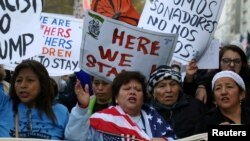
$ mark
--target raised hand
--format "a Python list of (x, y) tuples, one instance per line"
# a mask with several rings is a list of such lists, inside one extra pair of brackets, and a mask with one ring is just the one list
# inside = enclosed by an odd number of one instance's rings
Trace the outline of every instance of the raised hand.
[(197, 88), (195, 96), (197, 97), (195, 98), (201, 101), (205, 104), (207, 103), (207, 96), (206, 87), (202, 85), (199, 85)]
[(194, 60), (193, 58), (188, 64), (186, 67), (186, 78), (188, 82), (192, 82), (193, 80), (194, 75), (197, 73), (198, 69), (196, 62), (195, 58)]
[(74, 90), (77, 97), (78, 103), (80, 107), (84, 108), (88, 106), (90, 99), (89, 86), (86, 84), (84, 88), (85, 89), (83, 89), (81, 84), (79, 80), (78, 79), (75, 85), (75, 89)]

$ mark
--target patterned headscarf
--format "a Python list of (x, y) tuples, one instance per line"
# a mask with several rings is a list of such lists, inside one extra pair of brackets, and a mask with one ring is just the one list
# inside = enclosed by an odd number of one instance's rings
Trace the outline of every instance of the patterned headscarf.
[(159, 67), (155, 70), (155, 71), (151, 73), (147, 86), (147, 92), (151, 94), (152, 94), (153, 89), (156, 84), (160, 81), (166, 79), (171, 79), (177, 81), (179, 83), (181, 83), (181, 76), (180, 72), (176, 71), (177, 70), (172, 68), (172, 67), (164, 65), (163, 65)]
[(233, 79), (244, 91), (246, 90), (244, 81), (243, 80), (238, 74), (232, 71), (225, 70), (227, 71), (222, 71), (218, 73), (213, 77), (212, 82), (212, 91), (214, 88), (215, 82), (220, 78), (224, 77), (228, 77)]

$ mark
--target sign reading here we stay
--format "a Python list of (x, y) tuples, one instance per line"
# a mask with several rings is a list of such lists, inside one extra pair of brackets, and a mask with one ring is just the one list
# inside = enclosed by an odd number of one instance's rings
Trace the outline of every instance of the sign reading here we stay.
[(103, 16), (99, 14), (92, 11), (88, 10), (85, 15), (83, 35), (83, 40), (81, 48), (80, 63), (79, 62), (80, 68), (93, 75), (98, 76), (109, 81), (112, 81), (116, 75), (120, 72), (127, 70), (132, 71), (139, 71), (147, 77), (149, 77), (150, 72), (160, 65), (169, 64), (171, 60), (178, 37), (177, 34), (169, 34), (156, 32), (147, 30), (140, 28), (115, 20)]

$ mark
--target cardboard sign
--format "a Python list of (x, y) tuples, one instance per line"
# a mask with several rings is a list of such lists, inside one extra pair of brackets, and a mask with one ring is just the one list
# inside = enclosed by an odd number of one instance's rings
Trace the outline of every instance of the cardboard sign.
[[(39, 55), (36, 55), (27, 59), (36, 60), (42, 63), (46, 68), (51, 76), (57, 76), (74, 73), (75, 71), (79, 71), (79, 61), (81, 41), (82, 36), (82, 32), (83, 20), (63, 15), (57, 14), (42, 13), (40, 18), (40, 22), (43, 35), (41, 42), (43, 43), (39, 51)], [(14, 70), (15, 66), (21, 62), (21, 60), (19, 61), (11, 62), (11, 64), (5, 64), (5, 68), (10, 70)]]
[(1, 2), (0, 11), (0, 59), (2, 64), (10, 62), (28, 58), (35, 55), (39, 54), (41, 45), (41, 38), (42, 36), (40, 28), (40, 24), (39, 20), (42, 8), (42, 4), (41, 0), (29, 0), (21, 1), (17, 2), (12, 0), (6, 0)]
[(50, 74), (54, 76), (57, 75), (63, 75), (72, 73), (76, 71), (79, 71), (79, 59), (81, 42), (82, 36), (82, 32), (83, 20), (68, 16), (56, 14), (42, 13), (40, 20), (43, 33), (43, 43), (42, 52), (40, 56), (39, 57), (39, 61), (43, 63), (46, 67), (50, 73)]
[(193, 58), (199, 60), (204, 50), (208, 47), (213, 36), (215, 30), (224, 5), (224, 0), (170, 0), (147, 0), (141, 16), (138, 26), (143, 28), (166, 33), (175, 33), (179, 34), (179, 36), (175, 50), (173, 60), (186, 64)]
[(211, 42), (211, 43), (207, 49), (205, 51), (197, 63), (199, 69), (219, 69), (219, 53), (221, 45), (218, 39), (213, 39)]
[(107, 80), (112, 81), (115, 76), (122, 71), (128, 70), (133, 71), (139, 71), (147, 77), (149, 77), (150, 72), (160, 65), (169, 64), (171, 60), (176, 43), (177, 39), (177, 34), (170, 34), (162, 33), (146, 30), (115, 20), (103, 16), (92, 11), (88, 10), (85, 14), (84, 26), (83, 35), (83, 42), (81, 47), (80, 64), (80, 68), (93, 75), (95, 75)]

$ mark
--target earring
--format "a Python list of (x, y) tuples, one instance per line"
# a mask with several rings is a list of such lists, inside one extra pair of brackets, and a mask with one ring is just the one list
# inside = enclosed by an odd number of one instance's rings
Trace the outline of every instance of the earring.
[(217, 105), (215, 101), (214, 104), (217, 109)]

